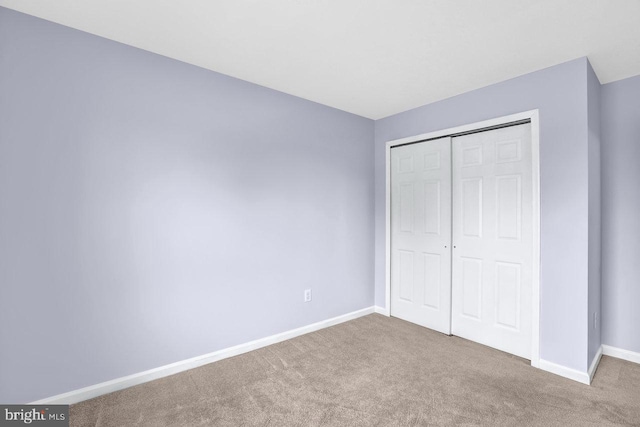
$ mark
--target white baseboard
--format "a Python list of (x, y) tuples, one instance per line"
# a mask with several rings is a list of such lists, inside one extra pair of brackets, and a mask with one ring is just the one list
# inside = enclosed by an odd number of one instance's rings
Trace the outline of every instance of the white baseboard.
[(142, 372), (101, 383), (40, 400), (30, 404), (73, 404), (109, 393), (171, 375), (224, 359), (245, 353), (322, 329), (373, 313), (375, 309), (373, 306), (356, 311), (315, 323), (295, 329), (235, 346)]
[(376, 313), (389, 317), (390, 315), (389, 310), (388, 310), (385, 308), (379, 306), (375, 306), (374, 308), (375, 312)]
[(541, 369), (590, 386), (603, 354), (603, 346), (600, 346), (587, 372), (580, 371), (560, 365), (541, 359), (540, 358), (539, 368)]
[(609, 356), (640, 364), (640, 353), (622, 349), (603, 344), (598, 350), (589, 368), (588, 372), (585, 373), (550, 362), (540, 359), (540, 369), (577, 381), (586, 384), (590, 384), (594, 376), (603, 355)]
[(591, 383), (600, 361), (603, 354), (603, 346), (601, 345), (598, 350), (589, 368), (588, 372), (589, 380), (589, 384)]
[(640, 353), (622, 349), (614, 347), (607, 345), (603, 345), (603, 355), (609, 356), (621, 359), (640, 364)]
[(539, 361), (539, 369), (541, 369), (560, 376), (585, 384), (590, 385), (590, 377), (588, 372), (583, 372), (541, 359)]

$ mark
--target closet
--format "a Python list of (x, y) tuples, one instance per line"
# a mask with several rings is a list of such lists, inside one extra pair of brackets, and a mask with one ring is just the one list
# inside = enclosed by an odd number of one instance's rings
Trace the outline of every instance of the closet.
[(529, 122), (391, 147), (390, 207), (391, 315), (444, 333), (463, 337), (526, 358), (531, 359), (534, 204), (531, 131)]

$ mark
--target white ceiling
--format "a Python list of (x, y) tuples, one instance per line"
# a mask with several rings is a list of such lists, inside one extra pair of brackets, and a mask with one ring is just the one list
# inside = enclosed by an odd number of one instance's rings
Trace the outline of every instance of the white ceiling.
[(640, 74), (640, 0), (269, 0), (0, 0), (0, 5), (147, 50), (373, 119), (380, 118), (582, 56), (588, 56), (601, 82), (605, 83)]

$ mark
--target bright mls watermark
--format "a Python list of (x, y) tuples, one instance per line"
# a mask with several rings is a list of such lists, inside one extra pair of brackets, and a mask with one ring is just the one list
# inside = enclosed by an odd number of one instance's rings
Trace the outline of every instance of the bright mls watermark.
[(69, 405), (0, 405), (0, 427), (9, 426), (31, 425), (45, 427), (69, 427)]

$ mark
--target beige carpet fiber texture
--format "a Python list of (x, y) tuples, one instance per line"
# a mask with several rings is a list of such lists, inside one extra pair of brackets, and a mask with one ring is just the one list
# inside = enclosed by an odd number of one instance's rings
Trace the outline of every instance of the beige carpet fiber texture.
[(640, 425), (640, 365), (603, 356), (591, 387), (531, 367), (528, 361), (457, 337), (450, 337), (398, 319), (373, 314), (248, 353), (73, 405), (70, 410), (71, 426), (409, 426), (445, 425), (574, 426)]

